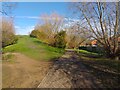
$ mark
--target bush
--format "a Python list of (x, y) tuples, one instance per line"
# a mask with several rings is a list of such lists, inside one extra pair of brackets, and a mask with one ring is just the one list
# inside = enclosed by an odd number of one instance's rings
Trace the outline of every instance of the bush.
[(17, 43), (18, 39), (18, 37), (12, 33), (7, 33), (7, 31), (2, 31), (2, 47), (7, 47), (5, 46), (11, 45)]
[(34, 30), (30, 33), (30, 37), (32, 37), (37, 38), (38, 30)]
[(54, 46), (60, 48), (65, 48), (66, 46), (66, 39), (65, 41), (66, 32), (65, 31), (61, 31), (59, 32), (55, 35), (55, 39)]
[(8, 18), (2, 18), (2, 41), (0, 41), (2, 44), (2, 46), (3, 48), (9, 45), (15, 44), (16, 43), (18, 39), (16, 35), (15, 36), (15, 32), (14, 29), (15, 31), (14, 27), (13, 20)]
[[(38, 38), (39, 39), (43, 42), (48, 44), (49, 45), (60, 48), (65, 48), (66, 46), (66, 42), (65, 38), (66, 36), (66, 32), (65, 31), (61, 31), (56, 34), (52, 34), (51, 32), (51, 35), (50, 34), (48, 35), (49, 34), (45, 33), (44, 29), (43, 31), (41, 30), (33, 30), (30, 35), (30, 37)], [(50, 37), (48, 36), (52, 36)]]
[(87, 47), (84, 46), (80, 46), (79, 49), (86, 50), (87, 50)]
[(99, 54), (104, 53), (104, 51), (102, 47), (96, 46), (98, 47), (88, 46), (80, 46), (79, 48), (80, 50), (84, 50), (95, 53), (101, 53)]
[(37, 38), (41, 40), (42, 42), (47, 43), (48, 43), (47, 40), (50, 41), (47, 37), (47, 34), (46, 36), (45, 32), (38, 30), (33, 30), (30, 35), (30, 37)]

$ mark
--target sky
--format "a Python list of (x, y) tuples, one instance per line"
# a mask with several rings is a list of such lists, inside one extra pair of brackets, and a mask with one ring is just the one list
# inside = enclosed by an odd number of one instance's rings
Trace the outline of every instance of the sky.
[(52, 14), (50, 13), (55, 12), (64, 17), (67, 17), (69, 15), (68, 12), (69, 14), (68, 9), (68, 3), (64, 2), (18, 2), (17, 1), (16, 6), (12, 11), (12, 16), (14, 16), (14, 23), (16, 31), (16, 34), (25, 35), (30, 33), (34, 28), (34, 27), (38, 21), (38, 18), (41, 16), (39, 15), (46, 14)]

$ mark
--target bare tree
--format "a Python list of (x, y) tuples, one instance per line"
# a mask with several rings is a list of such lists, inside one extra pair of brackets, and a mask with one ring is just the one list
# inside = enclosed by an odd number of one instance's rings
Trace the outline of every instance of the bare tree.
[(7, 3), (9, 2), (4, 2), (3, 4), (2, 2), (2, 7), (0, 11), (1, 14), (4, 15), (10, 16), (11, 13), (12, 15), (12, 10), (16, 8), (17, 4), (18, 3), (9, 3), (11, 2)]
[(13, 23), (14, 18), (12, 14), (12, 10), (15, 9), (15, 8), (17, 4), (16, 3), (4, 2), (2, 4), (2, 8), (0, 10), (1, 17), (0, 20), (1, 28), (0, 32), (1, 34), (1, 38), (0, 43), (2, 43), (2, 47), (4, 47), (11, 44), (15, 43), (17, 40), (16, 35), (15, 37), (15, 33), (14, 22)]
[(86, 40), (90, 39), (91, 35), (92, 35), (91, 32), (88, 32), (90, 31), (84, 28), (80, 27), (79, 22), (75, 22), (74, 24), (67, 29), (67, 35), (66, 40), (67, 38), (66, 42), (67, 40), (67, 47), (70, 48), (78, 48), (79, 46), (79, 45), (83, 44)]
[(13, 44), (17, 42), (17, 37), (15, 35), (15, 30), (13, 22), (11, 18), (2, 18), (2, 23), (1, 21), (2, 25), (2, 32), (1, 30), (2, 34), (2, 47), (3, 47)]
[[(63, 17), (56, 13), (52, 13), (51, 15), (46, 15), (48, 14), (41, 15), (39, 20), (35, 28), (37, 31), (38, 29), (40, 33), (41, 32), (43, 34), (44, 34), (44, 38), (43, 38), (45, 41), (46, 42), (49, 44), (53, 44), (54, 42), (54, 38), (55, 34), (61, 30), (63, 28), (61, 28), (63, 24), (64, 20)], [(39, 35), (42, 40), (43, 35), (42, 38), (41, 35)]]
[(116, 56), (118, 52), (118, 30), (119, 24), (118, 26), (119, 15), (119, 11), (118, 6), (119, 6), (118, 2), (95, 2), (93, 3), (89, 2), (85, 2), (83, 3), (74, 3), (74, 6), (71, 7), (75, 8), (72, 10), (78, 15), (80, 20), (82, 21), (80, 22), (86, 22), (80, 25), (83, 27), (88, 28), (88, 30), (89, 30), (95, 35), (91, 36), (96, 39), (104, 48), (106, 52), (107, 56), (112, 58), (116, 57)]

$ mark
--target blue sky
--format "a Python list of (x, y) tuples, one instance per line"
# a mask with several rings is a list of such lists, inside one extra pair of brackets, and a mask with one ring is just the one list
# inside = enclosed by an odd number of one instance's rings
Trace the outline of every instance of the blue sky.
[(37, 21), (38, 21), (38, 17), (43, 14), (49, 14), (53, 12), (55, 12), (65, 17), (67, 17), (69, 15), (68, 12), (69, 14), (68, 9), (68, 3), (62, 2), (19, 2), (16, 4), (16, 8), (12, 11), (12, 15), (13, 15), (15, 19), (14, 18), (14, 22), (16, 30), (16, 34), (27, 34), (33, 30), (35, 25), (36, 25)]

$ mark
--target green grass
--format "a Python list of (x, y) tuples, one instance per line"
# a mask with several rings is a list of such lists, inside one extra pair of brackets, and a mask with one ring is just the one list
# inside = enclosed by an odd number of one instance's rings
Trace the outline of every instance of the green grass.
[(77, 52), (86, 57), (93, 58), (104, 56), (102, 54), (91, 52), (84, 50), (76, 50)]
[(92, 66), (97, 66), (99, 68), (107, 69), (112, 70), (116, 72), (119, 72), (120, 74), (120, 61), (110, 59), (110, 58), (103, 57), (101, 56), (100, 58), (100, 55), (96, 53), (92, 53), (84, 50), (79, 50), (79, 52), (80, 58), (81, 58), (87, 62), (85, 63), (87, 63)]
[(80, 54), (81, 53), (88, 55), (98, 55), (98, 53), (95, 53), (84, 50), (78, 50)]
[(92, 57), (101, 57), (103, 55), (101, 54), (92, 52), (86, 51), (88, 50), (75, 49), (64, 49), (67, 51), (74, 51), (81, 54), (82, 55), (86, 57), (86, 56), (90, 58), (90, 57), (94, 58)]
[(48, 45), (43, 43), (39, 40), (35, 38), (32, 38), (28, 36), (23, 35), (25, 36), (19, 36), (19, 40), (18, 40), (17, 44), (11, 45), (4, 48), (3, 51), (4, 53), (9, 52), (18, 52), (26, 55), (31, 58), (38, 60), (46, 60), (46, 61), (50, 60), (54, 58), (60, 57), (64, 52), (64, 50), (62, 49), (49, 46)]
[[(119, 85), (120, 81), (119, 83), (120, 79), (117, 77), (120, 77), (120, 61), (109, 59), (111, 58), (107, 58), (103, 56), (100, 57), (98, 53), (98, 56), (97, 53), (92, 53), (84, 50), (80, 50), (79, 55), (81, 61), (88, 69), (90, 73), (94, 75), (95, 78), (96, 76), (97, 80), (99, 80), (101, 82), (104, 87), (109, 88), (120, 87)], [(95, 57), (96, 56), (98, 57)]]
[(91, 65), (91, 66), (95, 66), (99, 68), (97, 69), (105, 70), (105, 69), (113, 72), (120, 73), (120, 61), (113, 60), (104, 58), (97, 58), (99, 59), (95, 58), (97, 59), (91, 58), (89, 60), (87, 59), (83, 59), (87, 61), (84, 63)]

